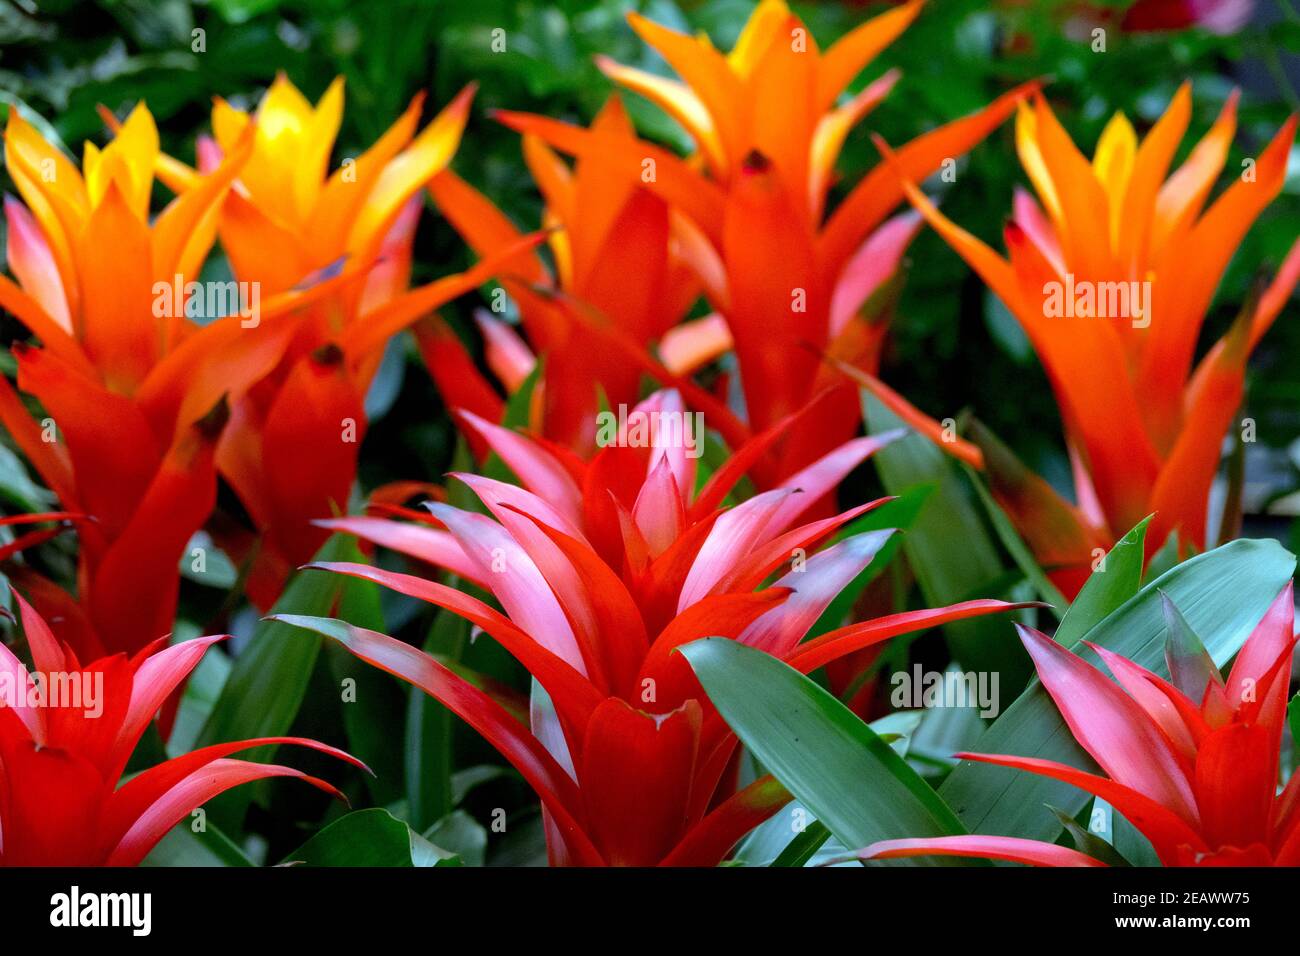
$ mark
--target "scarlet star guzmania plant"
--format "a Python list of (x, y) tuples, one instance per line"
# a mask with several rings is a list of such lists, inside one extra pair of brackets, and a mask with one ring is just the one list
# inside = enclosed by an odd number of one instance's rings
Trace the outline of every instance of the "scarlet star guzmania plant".
[[(983, 599), (842, 626), (800, 643), (838, 593), (867, 567), (893, 531), (863, 531), (812, 554), (838, 528), (881, 503), (873, 501), (832, 517), (800, 524), (809, 509), (853, 467), (895, 436), (854, 439), (792, 478), (789, 487), (767, 491), (728, 509), (720, 505), (746, 470), (781, 432), (766, 433), (740, 449), (695, 493), (696, 463), (672, 432), (651, 424), (642, 444), (632, 437), (633, 419), (590, 463), (469, 414), (466, 421), (523, 482), (523, 487), (476, 475), (456, 475), (476, 493), (491, 516), (431, 503), (432, 526), (367, 517), (335, 519), (324, 525), (403, 552), (493, 593), (504, 614), (468, 594), (423, 578), (348, 562), (314, 566), (368, 580), (452, 611), (486, 631), (526, 667), (545, 693), (534, 694), (527, 726), (483, 689), (402, 641), (333, 619), (278, 615), (276, 619), (330, 636), (361, 658), (429, 692), (481, 733), (516, 767), (538, 794), (546, 811), (549, 852), (553, 863), (586, 865), (715, 865), (740, 837), (790, 799), (769, 777), (736, 792), (733, 761), (738, 743), (675, 648), (704, 636), (742, 641), (809, 672), (845, 654), (904, 633), (1018, 606)], [(674, 392), (660, 392), (637, 407), (636, 414), (682, 416), (684, 403)], [(760, 587), (787, 564), (792, 566), (769, 587)]]
[[(1207, 207), (1207, 199), (1228, 155), (1236, 124), (1236, 95), (1231, 96), (1211, 129), (1173, 173), (1167, 171), (1192, 116), (1190, 86), (1185, 83), (1141, 143), (1124, 114), (1116, 114), (1102, 134), (1091, 163), (1079, 151), (1042, 96), (1018, 107), (1017, 152), (1040, 200), (1019, 191), (1005, 233), (1006, 259), (943, 215), (898, 167), (903, 187), (914, 206), (995, 292), (1020, 323), (1047, 371), (1060, 411), (1074, 476), (1075, 502), (1069, 503), (993, 441), (980, 441), (993, 492), (1059, 586), (1071, 597), (1087, 578), (1096, 549), (1106, 550), (1124, 529), (1154, 513), (1146, 544), (1149, 555), (1177, 534), (1183, 552), (1205, 549), (1208, 500), (1224, 438), (1242, 402), (1247, 361), (1300, 280), (1300, 241), (1294, 245), (1273, 282), (1193, 368), (1196, 345), (1219, 280), (1252, 223), (1281, 190), (1297, 124), (1293, 116), (1234, 182)], [(1083, 305), (1057, 308), (1062, 292)]]
[[(212, 111), (212, 137), (199, 140), (199, 170), (210, 171), (251, 137), (246, 160), (221, 205), (217, 229), (237, 280), (257, 283), (268, 296), (341, 270), (351, 276), (303, 311), (279, 360), (231, 406), (231, 419), (217, 446), (217, 467), (236, 492), (259, 532), (255, 539), (225, 524), (218, 531), (219, 540), (237, 559), (253, 561), (246, 588), (257, 605), (270, 607), (293, 567), (311, 557), (327, 537), (311, 520), (346, 511), (367, 421), (363, 402), (389, 339), (445, 303), (487, 281), (498, 264), (487, 260), (466, 271), (408, 291), (412, 248), (423, 184), (448, 164), (459, 143), (475, 90), (469, 86), (417, 135), (423, 96), (416, 96), (404, 114), (371, 147), (329, 173), (330, 158), (343, 116), (343, 81), (334, 81), (314, 108), (283, 74), (278, 75), (251, 116), (218, 98)], [(160, 157), (157, 174), (182, 197), (199, 187), (200, 174), (169, 157)], [(505, 262), (535, 240), (525, 238), (505, 247)]]
[[(1105, 777), (1052, 761), (1021, 756), (962, 753), (957, 757), (1024, 770), (1066, 782), (1108, 802), (1148, 839), (1165, 866), (1300, 866), (1300, 774), (1294, 774), (1279, 794), (1279, 762), (1295, 644), (1293, 586), (1286, 585), (1238, 653), (1226, 682), (1186, 624), (1174, 615), (1166, 653), (1171, 678), (1167, 680), (1121, 656), (1089, 643), (1116, 679), (1111, 682), (1097, 669), (1032, 628), (1018, 628), (1044, 687), (1054, 700), (1074, 737), (1105, 772)], [(885, 859), (933, 854), (989, 857), (1046, 866), (1096, 866), (1104, 863), (1069, 847), (1016, 837), (966, 835), (949, 837), (882, 841), (862, 850), (862, 859)]]
[(134, 651), (171, 630), (179, 583), (179, 564), (187, 543), (208, 517), (216, 496), (215, 451), (232, 403), (275, 365), (288, 342), (296, 311), (332, 289), (330, 280), (308, 290), (287, 290), (262, 301), (258, 328), (246, 328), (236, 313), (200, 326), (187, 314), (188, 299), (177, 302), (157, 292), (194, 281), (213, 242), (218, 208), (252, 149), (252, 132), (233, 143), (224, 161), (150, 221), (149, 199), (160, 148), (153, 119), (142, 104), (124, 122), (116, 139), (102, 150), (87, 142), (81, 171), (15, 110), (10, 110), (5, 136), (5, 164), (23, 199), (5, 198), (9, 266), (18, 282), (0, 275), (0, 304), (40, 341), (40, 347), (15, 344), (19, 391), (38, 399), (44, 413), (34, 415), (7, 380), (0, 376), (0, 420), (67, 511), (81, 514), (77, 603), (61, 600), (57, 610), (40, 604), (47, 587), (28, 592), (80, 655), (89, 659), (114, 651)]
[(0, 866), (132, 866), (138, 864), (175, 825), (208, 800), (243, 783), (275, 777), (298, 778), (342, 800), (344, 796), (330, 784), (290, 767), (232, 759), (229, 755), (258, 746), (292, 744), (318, 750), (365, 769), (364, 765), (344, 752), (312, 740), (294, 737), (270, 737), (213, 745), (169, 759), (121, 781), (131, 755), (159, 709), (197, 665), (209, 647), (224, 637), (202, 637), (167, 647), (166, 637), (151, 641), (134, 654), (118, 653), (82, 664), (71, 648), (57, 639), (38, 612), (14, 590), (13, 595), (34, 665), (30, 672), (5, 644), (0, 647), (0, 776)]

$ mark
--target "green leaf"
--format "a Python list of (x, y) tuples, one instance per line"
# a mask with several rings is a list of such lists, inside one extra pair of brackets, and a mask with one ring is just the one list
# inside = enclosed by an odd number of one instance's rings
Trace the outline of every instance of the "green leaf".
[(242, 850), (218, 828), (208, 821), (197, 833), (193, 828), (192, 821), (187, 818), (171, 829), (142, 862), (145, 867), (250, 867), (255, 865)]
[(796, 835), (782, 852), (770, 865), (774, 867), (804, 867), (830, 837), (830, 831), (819, 821), (814, 820), (803, 832)]
[(1146, 529), (1150, 520), (1150, 516), (1141, 521), (1113, 546), (1098, 568), (1088, 579), (1070, 606), (1055, 634), (1055, 639), (1065, 647), (1071, 647), (1096, 624), (1136, 594), (1141, 584)]
[(279, 6), (280, 0), (212, 0), (212, 6), (222, 19), (231, 24), (242, 24)]
[[(379, 669), (369, 666), (335, 642), (329, 642), (323, 651), (335, 686), (347, 739), (347, 749), (370, 767), (373, 773), (363, 776), (374, 803), (385, 806), (401, 798), (402, 754), (393, 744), (394, 728), (401, 727), (406, 708), (408, 686)], [(378, 585), (347, 577), (341, 592), (337, 615), (355, 625), (379, 632), (386, 631)]]
[(1097, 831), (1098, 835), (1108, 840), (1118, 854), (1133, 867), (1158, 867), (1163, 865), (1149, 840), (1120, 813), (1107, 802), (1100, 798), (1094, 798), (1092, 813), (1096, 821), (1100, 810), (1100, 818), (1107, 826), (1106, 832)]
[(1209, 684), (1221, 682), (1221, 675), (1204, 644), (1173, 601), (1161, 590), (1162, 611), (1168, 630), (1165, 648), (1165, 659), (1171, 683), (1193, 701), (1202, 701)]
[(1170, 533), (1166, 540), (1146, 564), (1143, 581), (1148, 582), (1167, 572), (1179, 563), (1179, 541), (1176, 533)]
[[(168, 743), (168, 752), (174, 755), (187, 752), (195, 748), (197, 738), (218, 700), (232, 667), (232, 660), (227, 656), (214, 649), (204, 655), (186, 682), (183, 696)], [(173, 643), (178, 638), (173, 632)]]
[[(953, 812), (889, 745), (835, 698), (804, 675), (767, 654), (724, 638), (705, 638), (681, 648), (715, 706), (752, 753), (846, 847), (859, 848), (881, 839), (946, 835), (965, 832)], [(920, 862), (950, 864), (952, 860), (934, 858)]]
[[(452, 746), (455, 720), (447, 708), (418, 688), (410, 688), (408, 696), (404, 758), (405, 785), (411, 825), (422, 832), (450, 813), (455, 805), (452, 780), (453, 766)], [(469, 638), (470, 622), (445, 610), (438, 610), (423, 650), (449, 660), (459, 660), (462, 649)]]
[(529, 426), (531, 419), (531, 408), (535, 391), (544, 374), (545, 360), (544, 357), (538, 359), (533, 369), (520, 386), (508, 397), (501, 425), (509, 429), (524, 428)]
[(445, 851), (456, 854), (467, 866), (482, 867), (484, 864), (488, 839), (486, 829), (464, 810), (454, 810), (423, 833), (423, 837)]
[[(511, 430), (525, 428), (529, 425), (532, 397), (543, 374), (545, 362), (543, 358), (539, 358), (532, 371), (515, 392), (508, 398), (500, 425)], [(495, 452), (490, 452), (480, 471), (483, 476), (513, 484), (523, 484), (509, 467)]]
[[(1165, 674), (1164, 648), (1167, 629), (1162, 610), (1161, 590), (1177, 603), (1196, 632), (1203, 635), (1211, 656), (1219, 666), (1234, 655), (1294, 571), (1295, 558), (1271, 540), (1239, 540), (1198, 556), (1170, 570), (1085, 632), (1084, 637), (1157, 673)], [(950, 775), (938, 791), (973, 832), (1009, 835), (1052, 841), (1061, 829), (1058, 821), (1042, 807), (1049, 803), (1075, 815), (1091, 797), (1069, 785), (1028, 773), (964, 761)], [(1048, 694), (1036, 680), (994, 723), (971, 748), (974, 752), (1028, 756), (1052, 760), (1095, 771), (1095, 765), (1073, 738)], [(1095, 652), (1084, 648), (1080, 654), (1096, 666), (1100, 662)]]
[(1292, 758), (1292, 773), (1300, 772), (1300, 692), (1292, 699), (1288, 707), (1288, 724), (1291, 736)]
[(0, 443), (0, 497), (24, 511), (31, 512), (39, 512), (47, 509), (56, 500), (53, 494), (36, 483), (29, 475), (19, 456), (6, 445)]
[[(193, 535), (186, 547), (179, 563), (181, 577), (204, 586), (226, 591), (236, 586), (239, 582), (239, 572), (230, 559), (215, 543), (206, 531), (201, 530)], [(200, 556), (202, 562), (195, 562)]]
[(1026, 578), (1033, 586), (1041, 600), (1051, 605), (1052, 612), (1059, 620), (1063, 615), (1067, 602), (1060, 590), (1052, 583), (1027, 546), (1003, 509), (994, 499), (985, 484), (968, 465), (963, 464), (962, 468), (984, 507), (997, 536)]
[[(218, 743), (287, 734), (303, 702), (320, 651), (321, 637), (284, 624), (265, 620), (259, 623), (247, 645), (241, 648), (221, 693), (196, 740), (197, 747)], [(312, 571), (298, 573), (289, 583), (272, 613), (292, 611), (318, 615), (330, 615), (344, 590), (354, 583), (341, 575)], [(228, 832), (239, 834), (244, 812), (252, 798), (251, 787), (233, 789), (210, 803), (209, 812)], [(355, 544), (345, 536), (337, 535), (328, 540), (315, 557), (315, 561), (355, 561), (363, 560)], [(269, 762), (276, 748), (270, 747), (247, 752), (241, 759)]]
[[(872, 456), (885, 489), (889, 494), (901, 494), (921, 484), (935, 488), (904, 538), (903, 546), (926, 602), (935, 607), (980, 597), (997, 597), (988, 588), (1003, 575), (1003, 564), (955, 461), (922, 436), (913, 434), (884, 448)], [(1005, 621), (988, 616), (951, 623), (943, 628), (954, 656), (971, 670), (1000, 670), (1003, 687), (1020, 687), (1032, 672), (1027, 656)], [(863, 413), (871, 434), (879, 434), (903, 426), (903, 422), (868, 392), (862, 392)]]
[(1129, 862), (1109, 843), (1098, 835), (1084, 828), (1070, 815), (1059, 808), (1048, 805), (1047, 809), (1055, 816), (1073, 840), (1076, 849), (1111, 866), (1129, 866)]
[(349, 813), (325, 827), (296, 850), (286, 856), (282, 863), (312, 866), (349, 867), (371, 866), (399, 867), (459, 865), (459, 857), (436, 846), (417, 834), (405, 823), (383, 809), (373, 808)]
[(907, 710), (890, 713), (869, 723), (870, 729), (893, 749), (901, 757), (907, 757), (914, 733), (920, 725), (925, 712), (921, 710)]

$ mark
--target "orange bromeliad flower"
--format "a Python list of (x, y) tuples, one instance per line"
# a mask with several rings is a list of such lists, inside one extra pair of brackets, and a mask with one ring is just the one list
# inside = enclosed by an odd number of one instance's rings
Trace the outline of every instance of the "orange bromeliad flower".
[[(674, 392), (659, 392), (637, 407), (589, 464), (468, 414), (465, 421), (520, 478), (524, 488), (476, 475), (456, 475), (478, 495), (490, 516), (432, 503), (428, 525), (357, 516), (324, 522), (453, 573), (492, 593), (506, 613), (440, 583), (359, 564), (325, 564), (318, 567), (373, 581), (461, 615), (491, 635), (529, 670), (545, 693), (534, 695), (527, 725), (487, 692), (402, 641), (331, 619), (278, 616), (338, 640), (357, 656), (427, 691), (486, 736), (537, 791), (547, 816), (551, 860), (580, 865), (715, 865), (741, 836), (784, 804), (790, 796), (768, 777), (736, 793), (732, 770), (737, 741), (706, 697), (676, 647), (705, 636), (737, 640), (783, 659), (805, 672), (896, 635), (1017, 606), (983, 599), (847, 625), (800, 643), (838, 593), (865, 569), (893, 531), (860, 532), (809, 555), (838, 528), (881, 502), (872, 502), (826, 519), (807, 521), (808, 510), (854, 466), (897, 435), (855, 439), (794, 477), (789, 487), (765, 492), (730, 509), (720, 506), (734, 485), (777, 434), (764, 434), (742, 448), (696, 492), (696, 461), (680, 430), (684, 404)], [(761, 585), (788, 564), (792, 567), (769, 588)]]
[(1242, 400), (1246, 361), (1300, 280), (1300, 243), (1293, 248), (1275, 281), (1193, 369), (1198, 336), (1221, 275), (1251, 224), (1282, 188), (1295, 129), (1294, 116), (1234, 183), (1206, 208), (1206, 200), (1224, 164), (1235, 128), (1235, 95), (1213, 126), (1174, 174), (1165, 176), (1191, 117), (1190, 88), (1185, 84), (1142, 142), (1121, 113), (1106, 126), (1091, 163), (1081, 154), (1042, 97), (1020, 107), (1016, 130), (1019, 156), (1042, 204), (1020, 192), (1005, 232), (1007, 260), (945, 217), (916, 187), (903, 183), (913, 204), (1004, 302), (1021, 324), (1048, 373), (1061, 414), (1074, 474), (1076, 505), (1068, 503), (996, 445), (986, 444), (984, 460), (996, 495), (1043, 562), (1071, 595), (1086, 578), (1094, 548), (1104, 548), (1149, 513), (1155, 513), (1147, 540), (1150, 553), (1176, 533), (1184, 547), (1205, 548), (1208, 493), (1219, 463), (1221, 443)]
[[(538, 137), (523, 137), (524, 158), (546, 201), (544, 226), (552, 228), (548, 240), (556, 264), (553, 278), (538, 257), (527, 253), (503, 269), (502, 285), (518, 303), (523, 326), (534, 349), (546, 358), (546, 376), (540, 387), (540, 433), (586, 456), (595, 451), (595, 421), (602, 396), (613, 407), (636, 404), (645, 367), (637, 358), (683, 317), (699, 294), (699, 283), (678, 252), (682, 232), (690, 227), (659, 197), (628, 180), (602, 156), (583, 157), (570, 170)], [(448, 169), (433, 178), (428, 187), (445, 216), (479, 255), (492, 255), (520, 242), (520, 233), (488, 200)], [(435, 322), (418, 333), (427, 362), (448, 404), (468, 408), (491, 420), (499, 420), (501, 402), (477, 376), (446, 323)], [(508, 326), (487, 313), (479, 314), (490, 366), (511, 392), (527, 377), (535, 361), (532, 350)], [(612, 97), (592, 125), (594, 131), (633, 144), (635, 133), (618, 99)], [(558, 292), (592, 310), (600, 321), (577, 325), (569, 309), (553, 299)]]
[[(1079, 744), (1098, 762), (1106, 777), (1038, 758), (964, 753), (956, 756), (1019, 769), (1067, 782), (1109, 802), (1149, 839), (1161, 862), (1168, 866), (1300, 866), (1300, 773), (1278, 794), (1279, 762), (1295, 638), (1293, 587), (1288, 583), (1243, 646), (1226, 681), (1172, 606), (1166, 607), (1171, 629), (1166, 654), (1172, 680), (1165, 680), (1125, 658), (1091, 644), (1119, 685), (1044, 635), (1023, 626), (1019, 631), (1043, 683)], [(886, 841), (866, 848), (860, 856), (879, 859), (935, 854), (990, 857), (1047, 866), (1103, 865), (1092, 857), (1065, 847), (1022, 838), (971, 835)]]
[[(329, 161), (343, 112), (343, 83), (336, 79), (314, 108), (283, 74), (278, 76), (252, 116), (218, 99), (211, 114), (214, 139), (199, 142), (200, 169), (211, 170), (251, 135), (250, 153), (220, 211), (219, 234), (236, 277), (272, 295), (337, 269), (358, 277), (306, 309), (280, 362), (235, 405), (217, 452), (219, 470), (235, 489), (261, 535), (256, 542), (226, 529), (221, 541), (240, 557), (256, 556), (247, 587), (254, 601), (265, 608), (275, 600), (289, 571), (314, 553), (327, 536), (310, 521), (346, 510), (366, 421), (363, 401), (389, 338), (438, 306), (484, 282), (494, 270), (490, 262), (407, 292), (420, 188), (449, 162), (459, 143), (474, 90), (468, 87), (417, 136), (422, 95), (371, 148), (329, 173)], [(159, 175), (184, 197), (197, 188), (198, 174), (168, 158), (159, 165)]]
[(17, 283), (0, 275), (0, 304), (40, 340), (41, 348), (15, 344), (19, 389), (39, 400), (44, 412), (34, 417), (7, 381), (0, 377), (0, 420), (65, 508), (91, 519), (81, 523), (77, 605), (60, 600), (59, 631), (84, 658), (137, 649), (172, 629), (183, 549), (207, 518), (216, 496), (214, 449), (227, 414), (227, 399), (234, 399), (273, 367), (287, 343), (291, 312), (329, 288), (286, 292), (263, 301), (259, 328), (245, 328), (240, 314), (229, 314), (201, 328), (190, 316), (194, 281), (213, 241), (217, 209), (253, 146), (249, 135), (233, 143), (224, 161), (150, 222), (148, 205), (159, 148), (156, 128), (148, 110), (139, 105), (103, 151), (87, 142), (81, 171), (12, 109), (5, 134), (5, 164), (26, 205), (7, 197), (8, 261)]
[(121, 782), (127, 763), (154, 716), (200, 661), (208, 647), (223, 637), (199, 638), (168, 647), (165, 638), (147, 641), (135, 655), (117, 653), (82, 665), (71, 648), (57, 640), (44, 619), (15, 591), (24, 633), (35, 666), (31, 671), (0, 642), (0, 759), (0, 866), (131, 866), (139, 863), (173, 826), (206, 801), (237, 785), (273, 777), (293, 777), (307, 782), (343, 800), (343, 795), (328, 783), (289, 767), (231, 759), (230, 754), (268, 744), (295, 744), (318, 750), (364, 768), (358, 760), (339, 750), (305, 738), (272, 737), (217, 744), (164, 761)]
[[(871, 59), (909, 25), (922, 8), (919, 2), (905, 4), (857, 27), (824, 52), (782, 0), (766, 0), (758, 6), (729, 55), (717, 51), (707, 39), (682, 35), (631, 13), (631, 26), (679, 73), (681, 83), (603, 60), (599, 64), (614, 81), (653, 100), (681, 124), (694, 139), (698, 153), (686, 162), (664, 149), (597, 129), (584, 130), (544, 117), (507, 112), (504, 123), (585, 160), (597, 157), (666, 200), (692, 227), (680, 249), (697, 273), (718, 315), (688, 325), (659, 344), (666, 361), (681, 370), (693, 368), (734, 346), (750, 428), (760, 432), (796, 411), (828, 386), (838, 385), (836, 400), (819, 420), (790, 439), (756, 471), (760, 484), (769, 488), (852, 436), (861, 416), (856, 394), (832, 368), (821, 366), (824, 354), (874, 371), (883, 329), (864, 314), (864, 303), (895, 272), (918, 223), (911, 213), (884, 223), (903, 195), (894, 175), (882, 165), (863, 178), (828, 216), (826, 207), (837, 157), (847, 134), (888, 92), (899, 76), (891, 72), (840, 104), (841, 95)], [(928, 132), (899, 152), (912, 176), (923, 176), (970, 149), (1009, 115), (1024, 88), (1003, 96), (981, 112)]]

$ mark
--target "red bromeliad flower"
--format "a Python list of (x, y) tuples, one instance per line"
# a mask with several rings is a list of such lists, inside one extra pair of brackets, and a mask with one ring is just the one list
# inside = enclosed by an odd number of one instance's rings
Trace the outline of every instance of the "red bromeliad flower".
[[(272, 84), (252, 116), (218, 99), (211, 114), (214, 139), (199, 140), (199, 167), (207, 172), (249, 140), (247, 160), (220, 208), (219, 233), (237, 279), (272, 295), (338, 270), (356, 278), (339, 284), (300, 314), (282, 356), (234, 405), (216, 453), (219, 470), (233, 487), (261, 536), (256, 538), (225, 525), (219, 529), (219, 541), (239, 559), (254, 560), (246, 586), (253, 601), (264, 608), (273, 603), (291, 569), (312, 556), (327, 536), (310, 521), (346, 511), (367, 421), (363, 401), (390, 338), (441, 305), (487, 281), (497, 267), (491, 261), (408, 291), (412, 249), (422, 186), (452, 159), (468, 116), (474, 88), (465, 89), (417, 136), (422, 95), (372, 147), (329, 173), (329, 159), (343, 114), (343, 83), (336, 79), (314, 108), (282, 74)], [(183, 198), (195, 191), (203, 177), (180, 162), (163, 157), (158, 175)], [(518, 239), (505, 251), (515, 254), (534, 240)]]
[[(1108, 775), (1104, 777), (1051, 761), (1025, 757), (963, 753), (958, 757), (1021, 769), (1067, 782), (1108, 802), (1149, 839), (1162, 863), (1168, 866), (1300, 866), (1300, 773), (1278, 793), (1279, 760), (1295, 641), (1293, 587), (1288, 583), (1243, 646), (1226, 681), (1170, 604), (1170, 637), (1166, 652), (1171, 677), (1169, 681), (1103, 648), (1092, 645), (1119, 684), (1106, 679), (1101, 672), (1032, 628), (1019, 628), (1042, 681), (1076, 739)], [(1089, 856), (1061, 846), (1012, 837), (974, 835), (927, 839), (883, 841), (861, 851), (864, 860), (935, 854), (990, 857), (1040, 865), (1102, 865)]]
[[(834, 597), (865, 569), (892, 531), (861, 532), (808, 556), (828, 536), (879, 501), (804, 525), (798, 521), (847, 471), (895, 436), (855, 439), (793, 477), (789, 487), (765, 492), (730, 509), (719, 506), (746, 469), (781, 432), (766, 433), (738, 451), (695, 493), (696, 463), (681, 435), (682, 400), (670, 391), (642, 402), (590, 464), (466, 413), (464, 422), (520, 477), (523, 487), (475, 475), (456, 475), (475, 492), (491, 516), (430, 503), (434, 527), (359, 516), (322, 522), (443, 568), (493, 593), (505, 614), (471, 596), (422, 578), (355, 564), (318, 566), (375, 582), (457, 613), (494, 637), (529, 670), (545, 694), (535, 694), (528, 727), (488, 694), (404, 642), (334, 620), (281, 616), (281, 620), (313, 629), (342, 642), (359, 657), (426, 690), (485, 735), (536, 789), (547, 816), (550, 855), (557, 864), (714, 865), (746, 832), (789, 800), (785, 790), (766, 778), (737, 793), (731, 775), (737, 742), (674, 647), (705, 636), (738, 640), (788, 661), (803, 672), (895, 635), (1016, 606), (989, 599), (894, 615), (837, 629), (800, 643)], [(769, 587), (761, 585), (788, 563), (793, 566)]]
[[(585, 161), (598, 157), (605, 166), (663, 198), (692, 227), (681, 247), (718, 314), (679, 329), (659, 344), (665, 359), (680, 370), (695, 368), (731, 347), (736, 351), (749, 426), (761, 432), (796, 411), (829, 386), (839, 386), (823, 414), (757, 464), (756, 480), (769, 489), (851, 437), (861, 421), (857, 391), (821, 361), (827, 355), (856, 367), (875, 369), (884, 328), (863, 312), (869, 297), (894, 274), (918, 224), (912, 213), (884, 221), (903, 198), (897, 178), (883, 164), (864, 177), (828, 216), (827, 202), (837, 157), (849, 131), (889, 92), (899, 75), (890, 72), (841, 104), (836, 102), (869, 61), (900, 34), (920, 12), (920, 2), (907, 3), (857, 27), (824, 52), (782, 0), (766, 0), (757, 7), (730, 54), (719, 53), (707, 39), (680, 34), (631, 13), (632, 28), (674, 68), (682, 83), (601, 59), (600, 65), (613, 80), (653, 101), (679, 122), (694, 139), (698, 153), (686, 162), (660, 147), (595, 128), (586, 130), (541, 116), (505, 112), (502, 122)], [(1003, 96), (981, 112), (927, 132), (900, 151), (903, 164), (918, 178), (971, 149), (1008, 116), (1032, 84)]]
[[(947, 218), (911, 182), (903, 182), (911, 202), (1003, 301), (1024, 329), (1051, 381), (1063, 423), (1077, 493), (1070, 503), (993, 442), (981, 442), (986, 453), (974, 463), (987, 470), (993, 491), (1059, 586), (1072, 597), (1087, 578), (1096, 548), (1104, 549), (1146, 515), (1155, 513), (1147, 539), (1148, 555), (1177, 533), (1182, 550), (1205, 549), (1209, 491), (1219, 464), (1221, 444), (1242, 401), (1247, 359), (1283, 308), (1300, 275), (1300, 242), (1296, 243), (1273, 283), (1196, 365), (1196, 345), (1218, 282), (1250, 225), (1282, 189), (1297, 121), (1291, 117), (1246, 172), (1207, 207), (1206, 202), (1228, 155), (1236, 124), (1236, 96), (1231, 97), (1212, 128), (1172, 175), (1167, 172), (1192, 115), (1190, 86), (1184, 83), (1159, 121), (1140, 142), (1128, 119), (1117, 113), (1104, 130), (1091, 162), (1079, 151), (1042, 96), (1020, 107), (1017, 123), (1017, 152), (1042, 204), (1019, 192), (1005, 232), (1007, 259)], [(896, 404), (906, 420), (933, 437), (938, 429)]]
[[(635, 404), (645, 369), (645, 351), (686, 314), (699, 293), (699, 283), (678, 252), (691, 227), (659, 197), (628, 180), (602, 156), (583, 156), (571, 170), (538, 137), (523, 137), (524, 158), (546, 202), (544, 225), (552, 229), (547, 239), (556, 264), (553, 277), (537, 254), (526, 253), (502, 269), (502, 284), (516, 302), (532, 349), (507, 325), (484, 311), (478, 316), (490, 367), (510, 393), (531, 373), (535, 350), (546, 357), (546, 379), (540, 386), (539, 432), (586, 457), (596, 448), (595, 421), (602, 396), (612, 407)], [(433, 178), (428, 188), (446, 217), (479, 256), (494, 255), (519, 244), (521, 234), (489, 200), (448, 169)], [(502, 402), (478, 374), (450, 328), (436, 318), (418, 333), (426, 361), (449, 406), (463, 407), (493, 421), (500, 420)], [(592, 124), (592, 131), (632, 145), (636, 136), (619, 100), (612, 97)], [(569, 308), (554, 299), (555, 292), (583, 303), (599, 320), (576, 325)]]
[[(201, 327), (189, 316), (187, 283), (196, 278), (213, 240), (216, 210), (251, 150), (250, 135), (233, 143), (225, 161), (150, 221), (148, 205), (158, 153), (157, 131), (142, 105), (124, 122), (115, 141), (102, 150), (87, 142), (81, 171), (12, 109), (5, 134), (5, 163), (26, 205), (10, 197), (5, 200), (9, 265), (18, 283), (0, 275), (0, 306), (14, 315), (42, 346), (14, 345), (19, 389), (38, 400), (45, 413), (34, 416), (7, 381), (0, 376), (0, 420), (66, 510), (81, 514), (77, 603), (52, 586), (28, 592), (82, 658), (93, 659), (109, 652), (134, 651), (171, 630), (179, 583), (179, 562), (187, 543), (208, 517), (216, 495), (215, 449), (227, 415), (228, 404), (273, 367), (287, 343), (295, 311), (330, 289), (329, 282), (307, 291), (290, 290), (263, 300), (258, 328), (245, 328), (241, 316), (233, 313)], [(57, 609), (41, 604), (46, 591), (63, 595)]]
[(223, 637), (200, 638), (168, 647), (162, 637), (131, 656), (120, 652), (82, 665), (71, 648), (56, 639), (41, 616), (15, 591), (24, 633), (35, 667), (30, 673), (8, 647), (0, 643), (0, 866), (128, 866), (138, 864), (174, 825), (211, 798), (242, 783), (273, 777), (295, 777), (344, 800), (332, 785), (289, 767), (230, 759), (230, 754), (265, 744), (297, 744), (327, 753), (366, 769), (358, 760), (339, 750), (302, 737), (273, 737), (218, 744), (178, 756), (141, 772), (120, 784), (129, 758), (159, 708), (199, 662), (207, 648)]

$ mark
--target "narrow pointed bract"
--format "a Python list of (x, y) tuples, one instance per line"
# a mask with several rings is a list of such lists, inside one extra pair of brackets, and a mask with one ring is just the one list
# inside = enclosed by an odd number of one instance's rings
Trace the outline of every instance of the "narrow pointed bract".
[(204, 637), (166, 647), (166, 640), (152, 641), (135, 654), (117, 653), (82, 664), (71, 647), (58, 640), (33, 606), (14, 591), (22, 626), (35, 666), (30, 670), (6, 647), (0, 643), (0, 668), (7, 690), (0, 702), (0, 866), (136, 866), (176, 824), (205, 802), (239, 784), (275, 777), (298, 778), (342, 800), (342, 794), (329, 784), (290, 767), (234, 759), (232, 755), (259, 746), (281, 744), (309, 747), (363, 768), (361, 763), (337, 748), (299, 737), (270, 737), (215, 745), (174, 757), (122, 780), (129, 759), (161, 706), (185, 680), (218, 637)]

